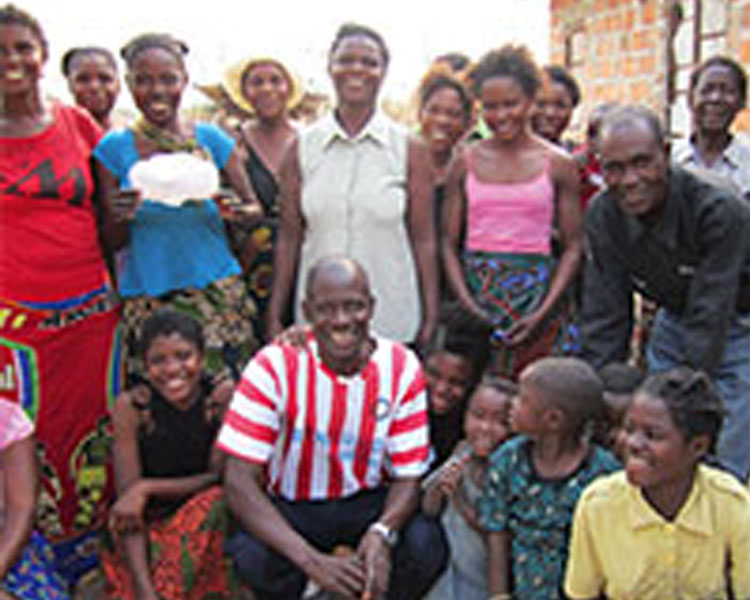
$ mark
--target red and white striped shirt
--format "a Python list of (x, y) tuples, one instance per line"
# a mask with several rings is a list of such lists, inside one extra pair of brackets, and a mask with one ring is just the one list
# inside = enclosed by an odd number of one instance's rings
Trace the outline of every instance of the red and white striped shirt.
[(316, 343), (312, 338), (305, 349), (272, 344), (261, 350), (247, 366), (235, 392), (216, 443), (224, 451), (245, 460), (267, 465), (269, 493), (294, 501), (336, 499), (379, 486), (386, 476), (397, 478), (421, 476), (427, 470), (429, 449), (425, 386), (420, 364), (416, 356), (402, 345), (376, 337), (377, 346), (365, 368), (355, 376), (344, 376), (334, 373), (320, 359)]

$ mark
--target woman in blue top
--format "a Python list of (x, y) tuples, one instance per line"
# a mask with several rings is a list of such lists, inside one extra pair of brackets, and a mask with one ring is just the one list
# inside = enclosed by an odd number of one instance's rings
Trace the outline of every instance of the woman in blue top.
[[(255, 309), (240, 280), (240, 266), (228, 247), (223, 220), (252, 221), (262, 215), (262, 207), (255, 196), (234, 147), (236, 143), (217, 127), (206, 123), (186, 124), (179, 117), (180, 100), (188, 80), (184, 59), (188, 49), (183, 42), (162, 34), (144, 34), (133, 39), (120, 52), (127, 66), (126, 81), (141, 116), (132, 128), (108, 133), (94, 150), (101, 192), (112, 213), (112, 224), (104, 233), (110, 249), (121, 250), (118, 256), (119, 291), (123, 299), (124, 336), (128, 374), (132, 376), (139, 370), (137, 334), (144, 320), (158, 308), (165, 306), (191, 315), (202, 323), (207, 342), (206, 365), (210, 374), (238, 373), (256, 346), (251, 324)], [(132, 189), (131, 167), (155, 154), (184, 153), (211, 162), (222, 174), (238, 198), (223, 193), (174, 206), (141, 197), (141, 191)], [(170, 172), (164, 170), (155, 174), (169, 184)]]

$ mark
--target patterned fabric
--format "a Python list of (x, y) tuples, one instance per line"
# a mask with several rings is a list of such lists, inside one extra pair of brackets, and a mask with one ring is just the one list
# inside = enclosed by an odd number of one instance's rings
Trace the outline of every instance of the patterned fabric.
[[(150, 571), (155, 590), (162, 600), (215, 600), (237, 598), (239, 593), (239, 584), (234, 578), (228, 559), (223, 558), (224, 541), (229, 525), (229, 514), (221, 489), (217, 485), (194, 496), (170, 517), (161, 521), (153, 522), (148, 525), (150, 548)], [(102, 567), (107, 580), (107, 598), (121, 600), (135, 599), (134, 589), (130, 571), (124, 558), (114, 547), (111, 538), (106, 538), (102, 554)]]
[(0, 302), (0, 314), (8, 315), (5, 328), (0, 333), (0, 373), (4, 374), (0, 397), (19, 404), (34, 423), (41, 484), (37, 510), (37, 525), (53, 544), (58, 560), (58, 571), (73, 583), (79, 575), (97, 566), (96, 547), (90, 543), (90, 535), (102, 522), (113, 491), (109, 446), (111, 438), (107, 406), (121, 389), (119, 318), (109, 287), (66, 302), (34, 309), (17, 303)]
[(1, 588), (21, 600), (65, 600), (69, 598), (64, 580), (55, 573), (54, 566), (55, 557), (49, 544), (39, 532), (33, 532), (30, 540), (16, 564), (9, 570), (4, 579), (0, 584)]
[(569, 305), (564, 298), (560, 300), (558, 307), (542, 327), (541, 332), (533, 342), (515, 350), (507, 349), (502, 343), (504, 332), (520, 318), (530, 314), (539, 307), (547, 293), (554, 266), (554, 260), (549, 256), (465, 251), (463, 259), (465, 276), (470, 290), (481, 307), (493, 318), (496, 328), (493, 334), (497, 347), (495, 367), (501, 376), (516, 378), (524, 366), (538, 358), (552, 354), (572, 354), (578, 350), (578, 332)]
[(257, 313), (253, 323), (258, 338), (265, 341), (265, 316), (270, 297), (272, 278), (273, 250), (279, 224), (278, 185), (274, 175), (264, 163), (241, 128), (238, 133), (247, 153), (245, 168), (256, 195), (263, 205), (265, 216), (259, 221), (250, 225), (235, 223), (227, 223), (233, 250), (241, 265), (248, 293), (256, 305)]
[(397, 478), (421, 476), (426, 470), (429, 453), (425, 386), (419, 361), (413, 353), (399, 344), (377, 337), (377, 346), (368, 363), (359, 374), (350, 377), (340, 376), (330, 370), (320, 359), (315, 341), (311, 338), (303, 351), (290, 346), (269, 345), (259, 352), (244, 372), (231, 403), (217, 442), (221, 449), (244, 460), (263, 464), (268, 463), (269, 487), (273, 494), (289, 500), (327, 500), (348, 497), (363, 489), (371, 489), (381, 485), (386, 471)]
[(564, 570), (567, 553), (570, 526), (577, 500), (584, 488), (599, 475), (612, 472), (621, 468), (613, 456), (597, 446), (592, 446), (585, 460), (571, 476), (556, 480), (540, 478), (535, 472), (531, 456), (531, 440), (524, 436), (517, 436), (504, 444), (491, 456), (486, 475), (483, 495), (478, 504), (481, 522), (489, 531), (509, 531), (512, 538), (512, 576), (514, 597), (526, 599), (561, 599)]
[(141, 296), (126, 298), (123, 302), (124, 349), (126, 354), (126, 370), (129, 378), (136, 380), (144, 371), (141, 357), (139, 338), (144, 321), (159, 308), (167, 308), (187, 314), (197, 320), (202, 326), (205, 342), (205, 371), (211, 376), (225, 375), (228, 371), (238, 380), (241, 370), (257, 347), (252, 325), (252, 320), (256, 313), (255, 305), (247, 295), (241, 279), (236, 276), (217, 281), (202, 289), (188, 288), (172, 292), (156, 298)]

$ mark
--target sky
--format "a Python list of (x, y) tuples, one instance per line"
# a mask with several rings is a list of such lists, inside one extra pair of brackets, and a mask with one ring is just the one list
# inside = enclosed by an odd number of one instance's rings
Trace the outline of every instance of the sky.
[[(475, 60), (486, 50), (508, 42), (527, 44), (540, 62), (546, 62), (548, 55), (548, 0), (461, 0), (457, 2), (409, 0), (381, 0), (377, 2), (358, 2), (354, 0), (336, 0), (244, 2), (236, 0), (213, 0), (178, 2), (161, 0), (10, 0), (30, 12), (41, 22), (50, 43), (50, 59), (45, 70), (44, 90), (69, 100), (59, 66), (60, 57), (68, 47), (79, 45), (102, 45), (116, 52), (133, 36), (148, 31), (166, 32), (181, 38), (189, 44), (188, 69), (193, 83), (217, 83), (229, 65), (245, 56), (271, 56), (281, 58), (298, 73), (304, 84), (315, 91), (331, 93), (325, 70), (328, 47), (339, 25), (349, 20), (372, 26), (383, 35), (390, 49), (392, 58), (382, 95), (398, 100), (408, 98), (414, 91), (431, 58), (447, 51), (462, 51)], [(203, 101), (203, 95), (191, 90), (183, 100), (188, 105)], [(117, 106), (132, 107), (124, 91)]]

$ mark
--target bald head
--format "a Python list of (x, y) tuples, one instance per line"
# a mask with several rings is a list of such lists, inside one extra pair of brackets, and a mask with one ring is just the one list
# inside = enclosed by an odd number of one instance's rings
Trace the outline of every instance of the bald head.
[(308, 272), (305, 284), (305, 296), (308, 300), (314, 295), (319, 282), (323, 281), (327, 284), (332, 284), (344, 286), (354, 285), (361, 291), (369, 296), (370, 292), (369, 280), (366, 273), (359, 263), (352, 259), (344, 257), (325, 257), (316, 262)]

